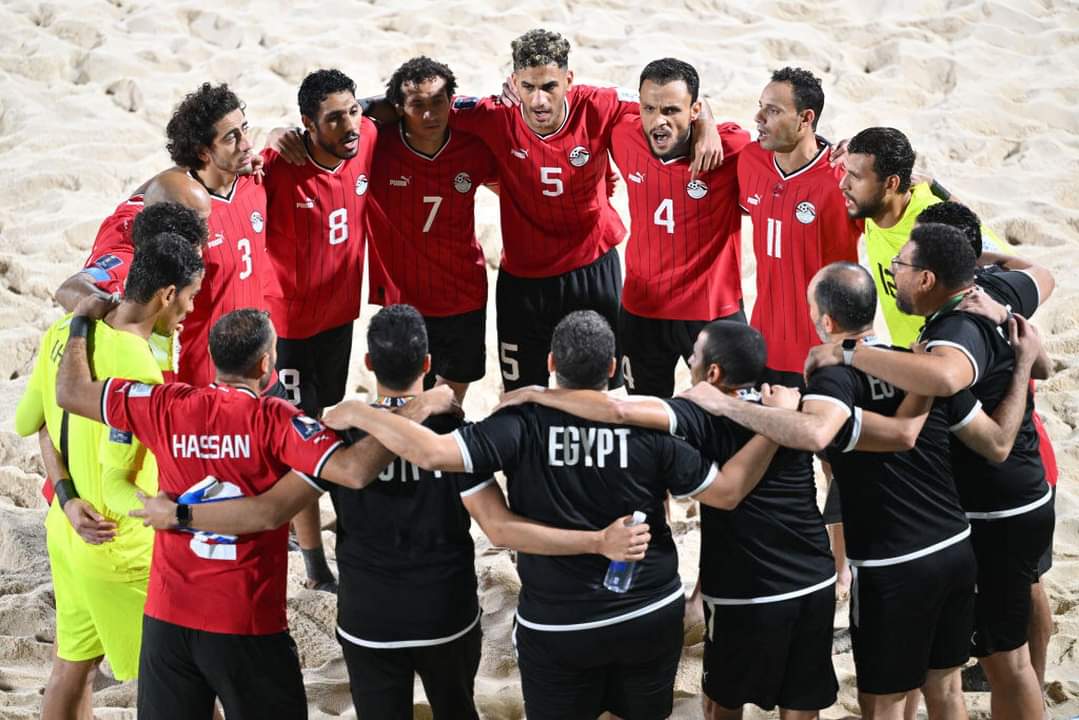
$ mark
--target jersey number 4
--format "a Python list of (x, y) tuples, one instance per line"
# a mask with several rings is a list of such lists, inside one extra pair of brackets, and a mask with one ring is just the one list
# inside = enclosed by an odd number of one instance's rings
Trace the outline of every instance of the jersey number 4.
[(673, 205), (673, 201), (670, 197), (661, 201), (655, 210), (653, 218), (655, 224), (665, 228), (667, 233), (673, 235), (675, 227)]

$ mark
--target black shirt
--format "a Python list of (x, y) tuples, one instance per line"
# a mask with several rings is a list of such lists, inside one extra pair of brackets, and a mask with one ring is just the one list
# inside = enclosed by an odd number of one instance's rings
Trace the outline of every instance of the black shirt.
[(887, 565), (951, 540), (960, 541), (969, 528), (954, 482), (950, 454), (950, 427), (963, 423), (979, 409), (978, 402), (968, 390), (950, 398), (936, 399), (913, 449), (905, 452), (879, 453), (853, 450), (860, 437), (862, 410), (893, 417), (906, 394), (902, 390), (848, 365), (818, 369), (810, 378), (803, 401), (825, 400), (843, 407), (849, 417), (826, 450), (839, 486), (847, 552), (852, 564)]
[(716, 468), (685, 442), (666, 433), (592, 422), (548, 408), (529, 404), (505, 409), (481, 422), (461, 429), (457, 433), (466, 470), (481, 474), (503, 469), (507, 474), (509, 503), (515, 513), (559, 528), (600, 531), (616, 519), (639, 510), (645, 512), (653, 538), (630, 591), (619, 595), (602, 586), (609, 561), (601, 555), (542, 556), (519, 553), (518, 570), (522, 582), (517, 621), (533, 629), (568, 630), (611, 624), (642, 615), (678, 599), (683, 591), (677, 571), (678, 559), (663, 505), (668, 490), (677, 497), (700, 493), (716, 478)]
[[(471, 520), (459, 498), (494, 482), (492, 476), (431, 472), (397, 458), (366, 488), (357, 490), (318, 480), (321, 487), (330, 491), (337, 517), (336, 553), (339, 571), (338, 628), (344, 638), (367, 647), (394, 647), (438, 644), (470, 628), (479, 618)], [(455, 415), (431, 416), (423, 425), (442, 435), (453, 431), (463, 424)], [(364, 433), (353, 430), (351, 440), (357, 441)]]
[[(822, 517), (818, 508), (810, 453), (780, 447), (756, 488), (732, 511), (701, 505), (701, 581), (703, 594), (710, 600), (739, 605), (739, 601), (762, 601), (775, 596), (795, 596), (830, 582), (835, 577), (835, 567)], [(675, 398), (667, 402), (673, 413), (672, 433), (682, 437), (720, 467), (754, 437), (754, 433), (726, 418), (713, 416), (689, 400)]]
[[(952, 458), (961, 500), (964, 508), (971, 519), (993, 519), (1026, 512), (1048, 500), (1049, 490), (1039, 452), (1038, 438), (1031, 417), (1034, 408), (1033, 395), (1028, 389), (1023, 419), (1011, 453), (1003, 463), (995, 464), (974, 452), (957, 439), (952, 441)], [(994, 412), (1012, 380), (1015, 359), (1005, 327), (996, 325), (984, 317), (952, 309), (929, 317), (921, 337), (929, 347), (948, 346), (962, 350), (974, 368), (974, 381), (970, 388), (988, 414)], [(1039, 298), (1036, 282), (1025, 272), (987, 268), (978, 273), (977, 282), (993, 299), (1010, 306), (1013, 311), (1029, 318), (1036, 309)]]

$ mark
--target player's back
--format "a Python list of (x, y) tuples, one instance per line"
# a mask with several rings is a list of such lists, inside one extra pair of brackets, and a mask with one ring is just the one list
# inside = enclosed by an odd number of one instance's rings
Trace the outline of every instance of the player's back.
[(809, 314), (806, 291), (812, 278), (821, 267), (836, 261), (857, 262), (857, 244), (861, 231), (860, 223), (849, 218), (838, 182), (841, 170), (829, 166), (830, 145), (820, 144), (817, 155), (804, 167), (789, 173), (782, 172), (773, 154), (754, 142), (744, 148), (739, 159), (738, 172), (741, 207), (750, 215), (753, 225), (753, 243), (756, 260), (757, 295), (750, 323), (763, 334), (768, 344), (768, 367), (775, 370), (800, 373), (809, 349), (820, 342)]
[(222, 196), (211, 193), (212, 209), (208, 224), (208, 240), (202, 253), (205, 271), (200, 292), (194, 303), (194, 309), (185, 319), (180, 340), (180, 356), (177, 376), (180, 381), (196, 385), (207, 385), (215, 378), (215, 372), (208, 348), (209, 331), (218, 318), (236, 309), (249, 308), (266, 309), (264, 283), (275, 284), (266, 254), (265, 234), (267, 210), (265, 190), (250, 176), (238, 176), (230, 194)]
[(485, 257), (476, 237), (474, 202), (478, 187), (497, 179), (497, 169), (488, 147), (475, 136), (459, 130), (450, 131), (443, 147), (433, 156), (424, 155), (407, 144), (402, 123), (381, 127), (373, 161), (373, 182), (368, 216), (372, 259), (369, 265), (371, 303), (382, 305), (405, 303), (413, 305), (423, 316), (446, 317), (484, 308), (488, 296)]
[(612, 131), (612, 155), (626, 183), (631, 219), (631, 232), (625, 255), (627, 268), (622, 302), (630, 312), (643, 317), (689, 320), (710, 320), (737, 312), (740, 308), (741, 219), (738, 204), (737, 158), (750, 136), (735, 123), (722, 123), (717, 128), (723, 145), (724, 161), (719, 167), (691, 181), (689, 156), (663, 161), (653, 155), (644, 136), (639, 115), (627, 114), (616, 122)]
[(965, 532), (968, 524), (960, 503), (950, 459), (950, 428), (967, 422), (980, 407), (970, 393), (936, 399), (912, 450), (886, 453), (854, 450), (860, 436), (862, 412), (872, 412), (889, 417), (894, 416), (906, 394), (901, 389), (851, 367), (838, 366), (822, 369), (812, 376), (803, 400), (829, 398), (843, 403), (852, 410), (851, 416), (829, 446), (827, 454), (840, 488), (848, 555), (858, 560), (877, 560), (901, 557), (956, 537)]
[(518, 277), (547, 277), (562, 274), (589, 264), (622, 241), (626, 230), (607, 195), (608, 154), (611, 124), (625, 112), (640, 108), (615, 89), (573, 85), (566, 93), (566, 117), (561, 128), (545, 136), (538, 135), (526, 124), (520, 108), (502, 106), (496, 98), (460, 98), (455, 101), (450, 125), (475, 134), (488, 145), (499, 167), (500, 203), (503, 246), (502, 269)]
[[(701, 505), (701, 573), (702, 591), (707, 597), (726, 601), (751, 600), (802, 592), (829, 583), (834, 577), (835, 569), (827, 535), (817, 503), (811, 456), (806, 452), (780, 447), (754, 489), (732, 510), (723, 510)], [(675, 419), (672, 431), (719, 465), (729, 461), (755, 434), (726, 418), (713, 416), (688, 400), (675, 398), (668, 401)], [(759, 403), (759, 394), (749, 393), (742, 396), (743, 401)]]
[(371, 164), (378, 130), (371, 120), (363, 118), (357, 154), (331, 167), (322, 166), (309, 155), (305, 165), (291, 165), (271, 149), (263, 151), (266, 170), (264, 183), (269, 221), (266, 234), (266, 246), (272, 280), (266, 283), (267, 300), (277, 331), (282, 337), (300, 339), (349, 322), (359, 316), (365, 245), (365, 222), (371, 175)]

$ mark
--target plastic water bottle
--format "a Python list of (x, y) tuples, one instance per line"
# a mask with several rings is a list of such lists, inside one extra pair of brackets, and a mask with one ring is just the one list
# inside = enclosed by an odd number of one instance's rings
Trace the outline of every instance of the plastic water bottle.
[[(627, 592), (631, 587), (637, 571), (637, 561), (623, 561), (611, 560), (604, 581), (604, 587), (612, 592), (621, 593)], [(645, 512), (635, 511), (630, 520), (626, 523), (627, 527), (635, 526), (645, 521), (646, 517)]]

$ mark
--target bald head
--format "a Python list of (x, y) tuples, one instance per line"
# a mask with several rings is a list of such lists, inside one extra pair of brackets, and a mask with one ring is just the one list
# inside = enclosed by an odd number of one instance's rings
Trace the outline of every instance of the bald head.
[(178, 168), (171, 168), (160, 173), (148, 182), (144, 191), (144, 202), (147, 207), (162, 202), (175, 202), (192, 209), (204, 220), (208, 219), (211, 213), (212, 205), (209, 194), (203, 185), (192, 178), (185, 170)]
[(837, 331), (856, 332), (872, 328), (877, 300), (876, 290), (872, 278), (866, 269), (859, 265), (848, 262), (837, 262), (825, 266), (815, 275), (808, 288), (811, 304), (816, 305), (817, 315), (815, 320), (820, 326), (820, 318), (826, 315), (830, 317)]

